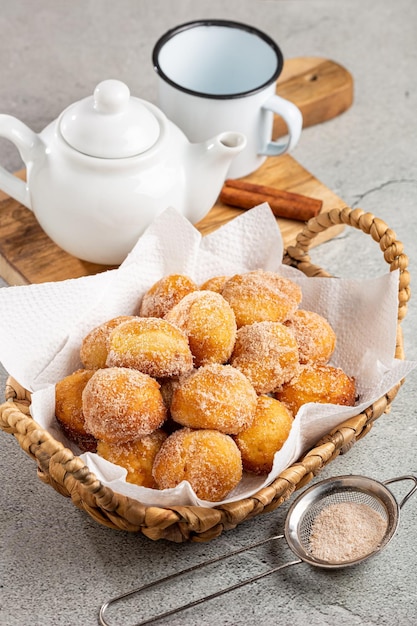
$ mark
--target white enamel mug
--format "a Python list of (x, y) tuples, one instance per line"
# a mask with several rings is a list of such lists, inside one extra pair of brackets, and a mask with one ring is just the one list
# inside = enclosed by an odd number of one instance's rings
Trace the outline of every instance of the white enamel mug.
[[(294, 104), (276, 95), (276, 81), (283, 68), (283, 56), (277, 44), (267, 35), (254, 27), (232, 21), (215, 19), (193, 21), (178, 26), (165, 33), (156, 43), (152, 55), (153, 64), (158, 76), (158, 105), (171, 120), (181, 128), (191, 142), (201, 142), (223, 131), (237, 131), (246, 135), (247, 147), (233, 160), (227, 176), (233, 178), (244, 176), (258, 169), (267, 156), (276, 156), (292, 150), (300, 138), (302, 127), (302, 114)], [(273, 114), (281, 116), (287, 125), (288, 133), (286, 137), (272, 142)]]

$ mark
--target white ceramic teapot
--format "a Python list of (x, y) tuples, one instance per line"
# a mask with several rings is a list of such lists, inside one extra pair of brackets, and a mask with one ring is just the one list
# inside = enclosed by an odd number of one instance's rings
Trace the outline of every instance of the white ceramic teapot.
[(201, 220), (213, 205), (224, 182), (231, 161), (245, 146), (246, 140), (243, 134), (232, 132), (222, 133), (210, 140), (197, 144), (191, 144), (181, 130), (175, 125), (153, 104), (131, 96), (128, 87), (118, 80), (105, 80), (96, 87), (93, 95), (71, 105), (38, 135), (19, 120), (9, 115), (0, 115), (0, 135), (12, 141), (18, 149), (27, 169), (27, 183), (0, 167), (0, 188), (33, 211), (40, 225), (53, 241), (67, 252), (86, 261), (113, 265), (121, 263), (133, 247), (141, 234), (156, 216), (168, 206), (174, 207), (193, 223)]

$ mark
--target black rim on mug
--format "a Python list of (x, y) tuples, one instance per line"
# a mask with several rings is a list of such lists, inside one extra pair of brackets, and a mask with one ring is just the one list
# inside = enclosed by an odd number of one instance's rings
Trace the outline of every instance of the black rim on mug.
[[(276, 81), (282, 70), (284, 62), (283, 55), (279, 47), (272, 38), (262, 31), (252, 26), (235, 21), (218, 19), (202, 19), (188, 22), (177, 26), (167, 31), (155, 44), (152, 54), (152, 60), (154, 68), (158, 75), (166, 82), (177, 89), (181, 90), (192, 95), (201, 96), (214, 99), (224, 99), (239, 98), (251, 95), (260, 91), (272, 83)], [(267, 80), (253, 88), (233, 93), (209, 93), (189, 88), (176, 82), (165, 73), (160, 64), (160, 54), (164, 46), (177, 35), (183, 32), (196, 28), (214, 26), (228, 28), (242, 31), (254, 35), (265, 42), (272, 50), (276, 59), (276, 68)]]

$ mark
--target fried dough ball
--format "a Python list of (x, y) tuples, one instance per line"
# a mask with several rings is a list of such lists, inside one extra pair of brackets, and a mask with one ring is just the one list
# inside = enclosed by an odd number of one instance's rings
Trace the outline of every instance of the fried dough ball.
[(203, 283), (200, 287), (201, 290), (208, 290), (216, 292), (220, 294), (225, 284), (230, 277), (221, 275), (223, 276), (215, 276), (209, 279)]
[(189, 345), (194, 358), (194, 365), (197, 367), (211, 363), (226, 363), (231, 356), (236, 336), (236, 324), (234, 312), (226, 300), (218, 293), (208, 290), (189, 293), (166, 314), (165, 319), (179, 327), (188, 337)]
[(58, 381), (55, 387), (55, 413), (57, 420), (66, 436), (78, 446), (83, 451), (95, 452), (97, 443), (94, 436), (87, 432), (85, 425), (85, 420), (82, 407), (82, 393), (87, 383), (94, 374), (94, 370), (80, 369)]
[(257, 270), (243, 274), (239, 274), (232, 277), (225, 283), (221, 293), (231, 306), (235, 313), (238, 328), (242, 326), (261, 321), (274, 321), (283, 322), (291, 317), (301, 301), (301, 289), (297, 284), (273, 272)]
[(86, 369), (99, 369), (105, 367), (108, 353), (108, 342), (111, 331), (117, 326), (123, 322), (133, 319), (133, 316), (119, 316), (107, 321), (91, 330), (83, 340), (80, 351), (80, 358), (83, 365)]
[(268, 474), (272, 469), (275, 453), (280, 450), (289, 435), (293, 421), (293, 415), (283, 403), (267, 395), (259, 395), (254, 422), (250, 427), (240, 432), (234, 439), (242, 455), (243, 469), (256, 474)]
[(171, 417), (180, 424), (192, 428), (215, 429), (227, 434), (236, 434), (253, 423), (257, 401), (257, 395), (249, 380), (238, 370), (229, 365), (210, 364), (193, 371), (189, 376), (185, 377), (173, 391), (171, 406)]
[(325, 364), (329, 361), (334, 351), (336, 344), (336, 335), (329, 323), (324, 317), (315, 312), (298, 309), (293, 315), (285, 324), (293, 333), (296, 339), (299, 351), (300, 363), (304, 364), (310, 362)]
[(184, 480), (188, 481), (199, 499), (215, 502), (224, 499), (242, 478), (242, 463), (240, 453), (235, 443), (231, 437), (216, 430), (195, 430), (188, 428), (182, 428), (169, 436), (156, 456), (153, 468), (153, 476), (160, 489), (166, 489), (175, 487)]
[(82, 395), (82, 404), (85, 421), (85, 428), (99, 440), (111, 443), (124, 443), (147, 435), (162, 426), (167, 414), (167, 410), (161, 395), (159, 383), (148, 375), (133, 369), (113, 367), (96, 370), (86, 385)]
[(255, 389), (257, 393), (269, 393), (274, 391), (283, 384), (289, 381), (297, 374), (299, 367), (299, 357), (297, 343), (293, 335), (285, 325), (279, 322), (264, 321), (241, 327), (237, 333), (236, 340), (230, 363), (247, 377)]
[(109, 350), (107, 360), (107, 366), (125, 367), (133, 368), (157, 378), (180, 376), (188, 372), (193, 368), (193, 358), (186, 335), (178, 328), (166, 320), (158, 318), (135, 318), (116, 327), (111, 333), (109, 339)]
[(123, 443), (111, 443), (103, 441), (98, 441), (97, 446), (97, 453), (102, 457), (109, 461), (126, 469), (127, 471), (126, 481), (141, 486), (155, 489), (157, 486), (152, 475), (152, 470), (155, 457), (157, 453), (168, 436), (161, 428), (148, 435), (136, 440)]
[(355, 382), (354, 378), (348, 376), (342, 369), (326, 365), (307, 364), (302, 366), (298, 376), (290, 382), (282, 387), (275, 395), (277, 399), (286, 404), (295, 416), (301, 406), (309, 402), (328, 403), (340, 405), (353, 406), (355, 403)]
[(139, 310), (139, 315), (145, 317), (154, 317), (161, 318), (187, 294), (197, 290), (198, 286), (192, 279), (185, 275), (179, 274), (172, 274), (163, 277), (152, 286), (143, 296)]

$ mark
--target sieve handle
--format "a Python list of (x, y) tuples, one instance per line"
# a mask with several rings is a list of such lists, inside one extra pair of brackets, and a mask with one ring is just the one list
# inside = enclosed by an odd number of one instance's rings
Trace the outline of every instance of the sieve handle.
[(383, 484), (385, 485), (405, 480), (410, 480), (414, 482), (414, 486), (410, 490), (403, 498), (399, 504), (400, 510), (402, 507), (408, 500), (417, 490), (417, 477), (413, 475), (405, 475), (403, 476), (397, 477), (390, 479), (386, 480)]
[[(250, 545), (227, 553), (179, 571), (144, 585), (115, 597), (102, 604), (99, 613), (99, 623), (103, 626), (110, 626), (110, 622), (106, 621), (105, 614), (109, 606), (129, 597), (161, 584), (166, 583), (185, 574), (193, 572), (209, 565), (248, 551), (269, 542), (284, 539), (284, 535), (275, 535), (275, 536), (264, 539)], [(230, 586), (224, 588), (195, 600), (179, 606), (173, 609), (162, 612), (134, 624), (133, 626), (143, 626), (193, 607), (259, 580), (280, 570), (290, 566), (302, 563), (301, 558), (272, 568), (268, 570)]]

